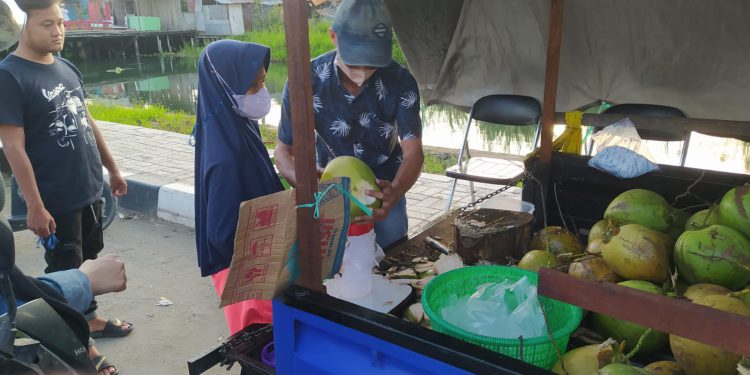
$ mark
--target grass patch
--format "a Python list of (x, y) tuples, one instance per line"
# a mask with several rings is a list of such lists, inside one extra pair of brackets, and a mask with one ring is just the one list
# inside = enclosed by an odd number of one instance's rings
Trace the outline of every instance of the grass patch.
[(165, 106), (140, 104), (133, 107), (116, 106), (99, 103), (95, 101), (87, 106), (95, 119), (123, 124), (168, 131), (183, 134), (191, 134), (195, 121), (195, 115), (185, 112), (168, 110)]
[[(195, 123), (195, 115), (186, 112), (176, 111), (172, 111), (163, 106), (155, 105), (146, 105), (140, 104), (133, 107), (127, 107), (105, 104), (94, 101), (87, 106), (95, 119), (123, 124), (173, 132), (188, 135), (192, 134), (192, 130)], [(261, 125), (260, 128), (262, 137), (267, 148), (271, 149), (275, 148), (277, 136), (276, 128), (268, 125)]]
[(430, 153), (425, 151), (424, 159), (424, 163), (422, 168), (422, 172), (434, 174), (445, 175), (445, 170), (449, 167), (455, 165), (457, 162), (457, 158), (455, 154), (437, 153)]

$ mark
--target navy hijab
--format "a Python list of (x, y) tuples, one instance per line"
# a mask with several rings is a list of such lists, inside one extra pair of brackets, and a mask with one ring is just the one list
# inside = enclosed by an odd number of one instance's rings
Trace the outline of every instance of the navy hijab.
[[(252, 85), (261, 67), (268, 69), (270, 61), (270, 48), (260, 45), (222, 39), (209, 45), (199, 58), (199, 88), (195, 134), (195, 212), (198, 261), (202, 276), (211, 275), (229, 267), (232, 256), (240, 202), (281, 191), (283, 187), (275, 171), (261, 138), (258, 123), (240, 116), (232, 109), (236, 103), (231, 94), (243, 95)], [(217, 74), (222, 77), (227, 85), (223, 85)]]

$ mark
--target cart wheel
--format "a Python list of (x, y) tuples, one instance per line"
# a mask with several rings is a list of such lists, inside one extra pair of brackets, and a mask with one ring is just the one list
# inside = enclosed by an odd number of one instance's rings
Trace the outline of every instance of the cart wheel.
[(101, 198), (102, 204), (102, 230), (104, 230), (113, 222), (118, 210), (118, 199), (112, 195), (111, 190), (109, 183), (104, 182), (104, 185)]

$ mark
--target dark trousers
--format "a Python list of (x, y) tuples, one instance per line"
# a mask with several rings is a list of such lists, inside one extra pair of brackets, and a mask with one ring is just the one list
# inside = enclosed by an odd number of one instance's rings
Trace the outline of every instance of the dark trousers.
[[(103, 231), (101, 222), (102, 210), (102, 201), (97, 201), (91, 205), (69, 212), (52, 214), (57, 226), (55, 234), (58, 240), (58, 244), (54, 249), (45, 251), (45, 260), (47, 264), (45, 273), (60, 271), (77, 268), (86, 260), (95, 259), (103, 248)], [(92, 313), (97, 309), (97, 303), (93, 299), (92, 304), (86, 314), (88, 318), (92, 318), (96, 315)]]

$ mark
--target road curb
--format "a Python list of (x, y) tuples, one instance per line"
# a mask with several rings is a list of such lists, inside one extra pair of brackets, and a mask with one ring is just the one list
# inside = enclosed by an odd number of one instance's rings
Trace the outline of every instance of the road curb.
[(195, 229), (195, 211), (194, 186), (180, 183), (175, 183), (162, 186), (159, 190), (158, 195), (158, 199), (157, 218), (182, 225)]

